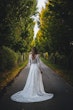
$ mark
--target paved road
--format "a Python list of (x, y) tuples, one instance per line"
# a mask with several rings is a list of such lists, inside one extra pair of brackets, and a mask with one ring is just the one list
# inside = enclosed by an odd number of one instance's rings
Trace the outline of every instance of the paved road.
[(29, 69), (27, 65), (14, 80), (6, 87), (5, 88), (0, 94), (0, 109), (3, 110), (73, 110), (73, 87), (72, 87), (66, 82), (58, 75), (52, 70), (44, 64), (41, 62), (42, 63), (43, 75), (43, 80), (45, 91), (49, 93), (53, 93), (54, 95), (55, 96), (51, 99), (46, 101), (34, 103), (20, 103), (12, 101), (10, 98), (11, 95), (20, 90), (24, 88), (23, 87), (25, 86), (25, 84), (29, 71)]

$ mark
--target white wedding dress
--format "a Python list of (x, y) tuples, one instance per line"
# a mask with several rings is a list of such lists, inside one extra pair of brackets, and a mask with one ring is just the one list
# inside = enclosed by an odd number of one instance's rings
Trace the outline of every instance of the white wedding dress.
[(27, 80), (24, 88), (22, 88), (24, 89), (12, 95), (11, 98), (13, 101), (20, 102), (26, 102), (24, 103), (33, 102), (38, 102), (47, 100), (52, 98), (53, 96), (54, 95), (50, 93), (46, 93), (44, 89), (42, 78), (42, 75), (40, 69), (40, 62), (39, 55), (36, 55), (35, 59), (33, 60), (32, 61), (32, 57), (30, 53), (29, 58), (30, 68)]

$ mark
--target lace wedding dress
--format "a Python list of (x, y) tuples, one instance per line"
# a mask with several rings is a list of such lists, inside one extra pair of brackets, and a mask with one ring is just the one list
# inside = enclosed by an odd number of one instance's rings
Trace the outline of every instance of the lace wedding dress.
[(31, 102), (35, 102), (44, 101), (52, 98), (53, 96), (54, 95), (50, 93), (46, 93), (44, 89), (42, 78), (42, 75), (40, 69), (40, 60), (38, 55), (36, 55), (35, 60), (34, 58), (33, 60), (31, 55), (29, 55), (30, 68), (27, 80), (24, 88), (22, 88), (24, 89), (12, 95), (11, 98), (13, 101), (20, 102), (25, 102), (26, 103)]

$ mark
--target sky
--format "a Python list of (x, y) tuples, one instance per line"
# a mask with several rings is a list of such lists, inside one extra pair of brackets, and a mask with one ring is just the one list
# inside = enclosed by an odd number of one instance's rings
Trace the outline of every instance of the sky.
[(37, 22), (38, 22), (39, 18), (39, 14), (38, 13), (40, 13), (43, 7), (44, 9), (45, 7), (45, 2), (46, 4), (48, 0), (37, 0), (37, 7), (36, 5), (37, 9), (36, 12), (37, 10), (37, 14), (34, 16), (32, 16), (32, 17), (35, 22), (34, 30), (34, 34), (33, 38), (35, 39), (38, 31), (39, 29)]
[(44, 9), (45, 7), (45, 3), (49, 0), (37, 0), (37, 6), (38, 10), (36, 11), (41, 12), (43, 6)]

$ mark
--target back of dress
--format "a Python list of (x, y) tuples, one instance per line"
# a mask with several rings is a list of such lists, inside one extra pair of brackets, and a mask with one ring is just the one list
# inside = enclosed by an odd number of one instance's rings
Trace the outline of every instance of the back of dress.
[(34, 64), (38, 64), (39, 66), (40, 62), (39, 55), (38, 54), (34, 56), (36, 57), (33, 59), (32, 58), (32, 54), (30, 54), (29, 57), (29, 65)]
[(29, 55), (29, 61), (31, 66), (30, 67), (29, 73), (27, 78), (26, 83), (23, 89), (23, 90), (20, 91), (12, 95), (11, 98), (13, 101), (20, 102), (37, 102), (47, 100), (52, 98), (53, 96), (53, 94), (47, 93), (45, 92), (43, 83), (42, 76), (40, 69), (38, 65), (40, 61), (39, 59), (39, 55), (37, 54), (34, 59), (32, 59), (32, 55), (33, 54)]

